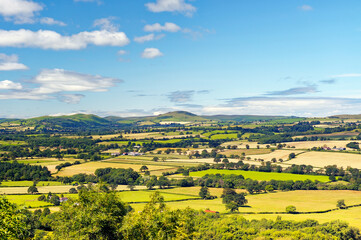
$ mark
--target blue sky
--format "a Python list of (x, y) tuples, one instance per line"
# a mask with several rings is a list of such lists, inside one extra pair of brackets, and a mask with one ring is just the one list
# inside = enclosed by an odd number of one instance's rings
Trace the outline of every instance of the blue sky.
[(35, 116), (78, 113), (93, 113), (102, 116), (131, 116), (150, 115), (178, 110), (184, 110), (203, 115), (226, 114), (322, 116), (347, 113), (352, 114), (361, 113), (361, 1), (350, 0), (346, 3), (339, 1), (307, 1), (229, 0), (225, 1), (207, 0), (66, 0), (57, 1), (0, 0), (0, 117), (31, 117)]

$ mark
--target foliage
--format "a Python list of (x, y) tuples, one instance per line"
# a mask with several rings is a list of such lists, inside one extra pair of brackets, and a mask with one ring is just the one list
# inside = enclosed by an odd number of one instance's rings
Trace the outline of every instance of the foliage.
[(156, 191), (151, 197), (150, 202), (146, 205), (142, 211), (138, 213), (132, 212), (126, 216), (122, 230), (125, 239), (133, 240), (134, 239), (140, 240), (153, 239), (161, 240), (174, 239), (191, 239), (194, 232), (194, 224), (193, 219), (196, 212), (189, 209), (172, 211), (165, 206), (163, 197)]
[(286, 212), (289, 213), (295, 213), (296, 211), (296, 207), (292, 205), (290, 205), (286, 207)]
[(237, 193), (232, 189), (228, 188), (224, 188), (223, 193), (221, 197), (223, 198), (222, 203), (226, 204), (226, 209), (229, 209), (231, 212), (238, 211), (239, 207), (240, 207), (248, 203), (248, 200), (245, 198), (246, 194), (244, 193)]
[(337, 201), (337, 205), (336, 206), (341, 209), (344, 209), (346, 206), (345, 201), (342, 199)]
[(0, 197), (0, 221), (1, 225), (0, 230), (0, 239), (28, 239), (33, 237), (35, 228), (33, 220), (30, 212), (24, 209), (19, 209), (16, 205), (12, 204), (4, 197)]
[(55, 213), (55, 220), (52, 225), (55, 239), (117, 239), (121, 238), (121, 234), (120, 230), (123, 219), (127, 212), (126, 204), (122, 203), (114, 192), (100, 192), (99, 189), (89, 189), (83, 188), (79, 193), (78, 200), (70, 199), (62, 205), (59, 212)]

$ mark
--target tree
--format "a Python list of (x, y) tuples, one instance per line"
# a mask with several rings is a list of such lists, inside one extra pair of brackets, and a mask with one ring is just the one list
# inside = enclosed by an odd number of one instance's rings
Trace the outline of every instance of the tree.
[(164, 176), (160, 176), (157, 183), (160, 189), (165, 188), (169, 188), (170, 184), (170, 183), (169, 179)]
[(221, 197), (223, 198), (222, 203), (225, 204), (226, 204), (226, 209), (229, 209), (231, 212), (238, 211), (239, 207), (240, 207), (248, 203), (248, 200), (245, 198), (246, 194), (244, 193), (236, 193), (233, 189), (227, 188), (225, 188)]
[(62, 205), (59, 212), (55, 213), (55, 219), (52, 225), (55, 239), (121, 239), (121, 228), (123, 219), (127, 212), (127, 207), (118, 197), (115, 192), (102, 192), (97, 188), (93, 188), (89, 189), (83, 189), (80, 191), (78, 199), (70, 199)]
[(155, 176), (151, 176), (150, 179), (149, 178), (146, 182), (146, 186), (149, 190), (153, 189), (153, 188), (157, 183), (157, 177)]
[(55, 205), (55, 206), (59, 206), (60, 204), (60, 199), (58, 195), (54, 194), (55, 195), (52, 195), (49, 201), (51, 203)]
[(343, 199), (337, 201), (337, 205), (336, 206), (341, 209), (343, 209), (347, 206), (346, 205)]
[(14, 204), (10, 203), (6, 198), (0, 196), (0, 221), (1, 225), (0, 230), (0, 239), (22, 239), (20, 240), (30, 239), (34, 236), (35, 226), (30, 212), (22, 208), (20, 209)]
[(210, 193), (208, 187), (204, 186), (202, 187), (201, 188), (199, 192), (199, 196), (203, 199), (213, 199), (217, 197), (210, 195)]
[(137, 239), (141, 240), (154, 239), (160, 240), (177, 239), (194, 239), (194, 235), (192, 234), (195, 230), (195, 222), (196, 212), (190, 209), (180, 210), (175, 210), (173, 211), (167, 208), (164, 202), (164, 198), (156, 191), (151, 197), (150, 202), (146, 204), (143, 210), (139, 212), (132, 212), (127, 215), (124, 220), (122, 230), (124, 240), (130, 240)]
[(289, 213), (296, 213), (296, 207), (292, 205), (290, 205), (286, 207), (286, 212)]
[(28, 193), (33, 194), (38, 193), (38, 191), (37, 187), (33, 185), (34, 186), (30, 186), (27, 191)]
[(274, 191), (274, 187), (271, 185), (266, 185), (265, 190), (265, 191), (269, 192), (273, 192)]
[(219, 157), (215, 157), (217, 158), (214, 158), (214, 162), (217, 163), (219, 163), (221, 161)]
[[(142, 172), (144, 172), (148, 170), (148, 167), (144, 165), (140, 168), (141, 173)], [(153, 160), (154, 162), (154, 157)]]
[(69, 191), (69, 193), (74, 194), (78, 193), (78, 191), (74, 188), (70, 188)]
[(296, 157), (295, 153), (290, 153), (288, 159), (290, 160)]

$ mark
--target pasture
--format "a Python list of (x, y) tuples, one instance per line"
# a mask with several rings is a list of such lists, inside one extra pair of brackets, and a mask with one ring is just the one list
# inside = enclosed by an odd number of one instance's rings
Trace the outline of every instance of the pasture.
[[(83, 164), (75, 165), (61, 169), (62, 170), (57, 173), (53, 175), (56, 176), (73, 176), (73, 175), (82, 173), (89, 174), (94, 174), (97, 169), (102, 168), (131, 168), (136, 171), (139, 171), (143, 164), (134, 164), (117, 162), (97, 161), (95, 162), (88, 162)], [(149, 165), (147, 166), (149, 170), (150, 171), (168, 169), (173, 167), (157, 165)]]
[(267, 161), (271, 161), (274, 157), (278, 162), (279, 159), (283, 159), (283, 161), (289, 160), (288, 159), (290, 153), (300, 154), (304, 152), (300, 150), (295, 150), (291, 149), (293, 150), (276, 150), (267, 154), (259, 154), (248, 156), (251, 157), (253, 159), (262, 159), (267, 162)]
[(311, 165), (315, 167), (324, 167), (330, 165), (336, 165), (345, 169), (349, 166), (355, 168), (361, 169), (361, 154), (346, 153), (336, 152), (319, 152), (311, 151), (313, 152), (308, 152), (301, 154), (295, 158), (287, 162), (289, 164), (295, 164), (299, 165), (303, 164), (307, 165)]
[[(351, 141), (347, 140), (338, 140), (333, 141), (327, 140), (329, 141), (310, 141), (292, 142), (286, 142), (285, 144), (290, 147), (294, 147), (296, 149), (310, 149), (314, 147), (327, 147), (331, 148), (335, 147), (340, 148), (346, 148), (346, 145)], [(361, 141), (354, 141), (357, 142), (361, 143)]]
[[(33, 185), (33, 181), (4, 181), (0, 183), (0, 187), (28, 187)], [(40, 186), (58, 186), (63, 185), (61, 182), (53, 181), (40, 181), (35, 185)]]
[[(60, 185), (58, 186), (37, 186), (39, 193), (46, 193), (50, 192), (55, 193), (68, 193), (70, 189), (71, 188), (75, 187), (71, 185)], [(28, 187), (0, 187), (0, 194), (27, 194)]]
[(195, 177), (202, 177), (208, 174), (223, 174), (228, 175), (232, 174), (239, 175), (243, 175), (246, 180), (248, 178), (260, 181), (279, 180), (284, 180), (284, 181), (288, 180), (299, 181), (297, 180), (303, 181), (308, 179), (312, 181), (317, 180), (321, 182), (328, 182), (329, 180), (328, 176), (316, 175), (306, 175), (286, 173), (266, 172), (249, 171), (237, 170), (223, 170), (213, 169), (209, 169), (207, 170), (195, 172), (190, 172), (190, 176)]
[(225, 151), (220, 153), (223, 154), (227, 156), (228, 158), (231, 155), (237, 155), (241, 156), (244, 152), (245, 155), (249, 155), (266, 154), (271, 153), (271, 149), (262, 148), (258, 149), (257, 148), (255, 149), (240, 149), (224, 150)]

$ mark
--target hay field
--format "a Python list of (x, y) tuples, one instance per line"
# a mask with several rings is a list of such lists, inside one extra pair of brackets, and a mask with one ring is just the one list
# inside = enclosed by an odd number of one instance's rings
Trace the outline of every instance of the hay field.
[(227, 156), (228, 157), (233, 154), (233, 155), (237, 155), (241, 156), (243, 152), (246, 155), (251, 155), (264, 154), (271, 153), (271, 149), (262, 148), (260, 149), (255, 148), (257, 149), (238, 149), (226, 150), (223, 152), (220, 153), (223, 154)]
[(295, 155), (300, 154), (304, 152), (300, 150), (296, 150), (292, 149), (293, 150), (276, 150), (270, 153), (266, 154), (264, 154), (250, 155), (251, 159), (262, 159), (265, 161), (270, 161), (274, 158), (278, 159), (276, 160), (283, 159), (284, 161), (289, 159), (288, 158), (288, 157), (290, 153), (294, 153), (297, 154)]
[[(311, 141), (293, 142), (289, 142), (285, 143), (286, 145), (291, 147), (295, 147), (295, 149), (309, 149), (315, 147), (328, 147), (332, 148), (335, 146), (338, 148), (342, 148), (340, 147), (346, 148), (346, 144), (350, 143), (350, 140), (343, 141), (339, 140), (340, 141)], [(361, 143), (361, 141), (354, 141), (352, 142), (357, 142)], [(350, 150), (352, 149), (347, 149)]]
[[(136, 164), (116, 163), (112, 163), (104, 161), (99, 161), (95, 162), (88, 162), (83, 164), (75, 165), (68, 167), (64, 168), (59, 172), (54, 175), (55, 176), (73, 176), (73, 175), (82, 173), (89, 174), (94, 174), (97, 169), (102, 168), (123, 168), (128, 169), (126, 168), (131, 168), (136, 171), (137, 171), (141, 168), (142, 164)], [(173, 168), (174, 167), (164, 166), (149, 165), (147, 166), (149, 170), (149, 171), (165, 169)]]
[(361, 207), (356, 207), (354, 208), (346, 209), (342, 209), (326, 213), (306, 214), (247, 214), (241, 215), (245, 218), (249, 220), (256, 219), (256, 220), (267, 219), (276, 220), (277, 217), (280, 216), (282, 220), (287, 220), (302, 221), (310, 219), (316, 220), (320, 223), (324, 223), (339, 220), (347, 222), (354, 227), (361, 228)]
[[(38, 186), (37, 188), (40, 194), (41, 193), (50, 193), (48, 192), (57, 193), (68, 193), (70, 188), (71, 188), (75, 187), (71, 185), (64, 185), (62, 186)], [(27, 194), (28, 187), (1, 187), (0, 190), (0, 194)]]
[(339, 167), (347, 168), (349, 166), (355, 168), (361, 169), (361, 154), (344, 153), (336, 152), (317, 152), (311, 151), (313, 152), (308, 152), (301, 154), (295, 158), (287, 162), (287, 164), (295, 164), (299, 165), (303, 164), (307, 165), (311, 165), (315, 167), (324, 167), (328, 165), (336, 165)]

